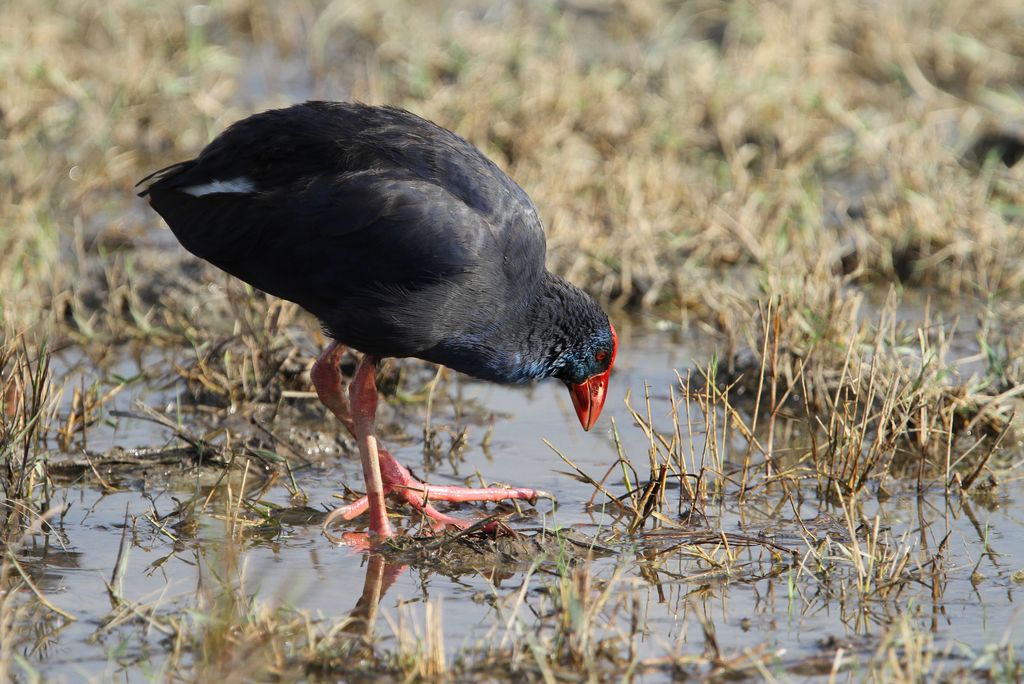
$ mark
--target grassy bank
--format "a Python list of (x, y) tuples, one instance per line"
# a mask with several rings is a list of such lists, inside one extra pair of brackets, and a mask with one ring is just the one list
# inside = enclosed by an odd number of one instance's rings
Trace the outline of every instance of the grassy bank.
[[(21, 549), (51, 529), (55, 495), (79, 480), (106, 491), (125, 458), (89, 452), (90, 426), (118, 423), (110, 408), (117, 394), (140, 384), (177, 387), (178, 405), (144, 414), (175, 434), (184, 462), (215, 475), (208, 504), (229, 520), (259, 528), (274, 516), (238, 499), (238, 479), (252, 468), (302, 494), (288, 465), (266, 455), (282, 443), (252, 412), (309, 392), (308, 367), (322, 342), (313, 320), (294, 306), (252, 291), (187, 255), (133, 191), (134, 182), (155, 168), (192, 156), (233, 120), (305, 98), (352, 100), (400, 105), (468, 137), (514, 177), (536, 202), (548, 231), (549, 265), (603, 300), (616, 321), (641, 320), (672, 329), (694, 326), (716, 350), (671, 387), (671, 401), (655, 401), (655, 415), (634, 395), (634, 425), (650, 442), (650, 452), (620, 453), (621, 483), (605, 485), (600, 473), (578, 472), (615, 511), (621, 535), (714, 517), (716, 508), (756, 503), (800, 517), (794, 500), (813, 495), (841, 521), (831, 538), (799, 525), (788, 587), (793, 596), (850, 599), (886, 629), (844, 665), (835, 647), (816, 669), (911, 681), (936, 671), (934, 635), (896, 617), (905, 585), (941, 586), (949, 569), (944, 542), (920, 547), (889, 533), (866, 501), (896, 491), (940, 491), (947, 500), (987, 496), (1015, 476), (1021, 453), (1016, 417), (1024, 387), (1024, 11), (1017, 0), (922, 2), (649, 2), (634, 0), (504, 3), (189, 2), (6, 0), (0, 6), (0, 452), (8, 553), (0, 573), (0, 663), (26, 648), (24, 625), (57, 621)], [(494, 642), (468, 645), (453, 662), (436, 641), (420, 649), (414, 634), (395, 627), (394, 644), (375, 650), (339, 623), (252, 600), (233, 557), (214, 569), (221, 580), (179, 614), (158, 613), (111, 590), (112, 619), (163, 634), (161, 676), (200, 680), (233, 672), (289, 678), (384, 674), (408, 679), (501, 672), (550, 681), (584, 671), (599, 677), (648, 672), (667, 676), (798, 672), (801, 665), (774, 653), (737, 652), (705, 629), (705, 653), (644, 660), (634, 650), (644, 631), (619, 575), (592, 576), (555, 555), (543, 571), (556, 579), (539, 605), (536, 641), (523, 646), (534, 625), (520, 618), (524, 597), (504, 596)], [(749, 539), (696, 537), (683, 540), (692, 576), (773, 577), (782, 562), (764, 545), (755, 559), (738, 551)], [(1000, 643), (949, 676), (1020, 676), (1011, 644)], [(93, 383), (71, 383), (49, 354), (74, 349), (97, 369)], [(165, 349), (174, 361), (133, 377), (120, 375), (117, 358)], [(418, 410), (429, 393), (402, 375), (393, 379), (393, 405)], [(610, 614), (631, 627), (595, 636), (577, 627)], [(425, 630), (442, 611), (428, 606)]]
[(834, 412), (843, 399), (873, 420), (865, 435), (902, 434), (924, 454), (949, 454), (958, 431), (978, 425), (997, 436), (1014, 414), (1023, 371), (1020, 338), (1024, 268), (1024, 165), (1019, 164), (1024, 106), (1015, 85), (1024, 75), (1022, 14), (1016, 2), (918, 4), (893, 8), (851, 3), (594, 3), (435, 6), (429, 3), (259, 4), (240, 1), (212, 3), (5, 3), (0, 58), (13, 86), (0, 93), (2, 182), (10, 199), (0, 210), (0, 300), (9, 353), (78, 344), (100, 357), (112, 342), (195, 347), (195, 360), (179, 369), (193, 397), (224, 407), (308, 389), (303, 373), (318, 342), (313, 320), (293, 307), (255, 294), (185, 254), (131, 191), (145, 171), (192, 155), (229, 123), (251, 112), (309, 97), (363, 100), (401, 105), (463, 133), (509, 171), (535, 199), (548, 227), (550, 266), (590, 289), (622, 318), (638, 310), (672, 323), (703, 322), (719, 341), (719, 382), (738, 380), (753, 392), (798, 393), (816, 410)]
[(40, 319), (40, 301), (61, 320), (60, 304), (93, 308), (74, 299), (76, 258), (102, 255), (106, 260), (158, 226), (131, 193), (132, 183), (154, 166), (190, 156), (226, 125), (251, 112), (311, 96), (399, 104), (458, 131), (486, 151), (530, 192), (549, 228), (551, 264), (609, 302), (716, 320), (732, 301), (779, 289), (778, 279), (838, 290), (845, 284), (898, 282), (1013, 302), (1022, 287), (1021, 172), (1000, 162), (1020, 154), (1022, 44), (1019, 7), (1013, 2), (989, 2), (981, 10), (967, 1), (889, 8), (857, 3), (760, 4), (608, 2), (558, 8), (541, 3), (484, 9), (469, 4), (443, 9), (430, 3), (318, 4), (6, 2), (0, 63), (11, 78), (2, 99), (4, 215), (4, 321), (21, 328)]

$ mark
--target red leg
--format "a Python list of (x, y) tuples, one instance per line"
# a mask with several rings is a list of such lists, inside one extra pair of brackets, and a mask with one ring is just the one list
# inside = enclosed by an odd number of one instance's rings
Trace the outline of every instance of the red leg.
[(310, 375), (318, 396), (322, 403), (336, 415), (351, 435), (355, 436), (355, 432), (348, 400), (342, 387), (342, 377), (338, 366), (346, 348), (333, 340), (316, 361), (311, 370)]
[(381, 475), (378, 448), (374, 428), (375, 415), (378, 397), (375, 385), (376, 358), (367, 355), (360, 361), (355, 375), (349, 387), (350, 403), (352, 407), (352, 421), (362, 463), (370, 518), (370, 533), (383, 537), (392, 537), (393, 533), (388, 520), (384, 498), (385, 493)]
[(503, 487), (473, 488), (449, 485), (429, 485), (418, 480), (383, 447), (378, 444), (373, 432), (377, 395), (374, 380), (376, 359), (364, 357), (350, 386), (351, 405), (343, 390), (338, 364), (346, 348), (333, 341), (313, 365), (311, 377), (319, 397), (358, 441), (368, 494), (329, 513), (323, 523), (324, 529), (338, 520), (350, 520), (369, 510), (371, 515), (370, 527), (372, 533), (382, 536), (392, 536), (383, 500), (388, 493), (394, 494), (441, 525), (465, 528), (474, 523), (439, 512), (429, 503), (435, 501), (467, 502), (518, 499), (535, 503), (538, 498), (555, 498), (542, 490)]

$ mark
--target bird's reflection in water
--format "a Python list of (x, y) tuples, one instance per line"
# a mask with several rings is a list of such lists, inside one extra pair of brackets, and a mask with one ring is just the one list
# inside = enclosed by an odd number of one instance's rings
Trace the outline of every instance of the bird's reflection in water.
[(364, 637), (369, 639), (372, 635), (380, 601), (399, 576), (408, 568), (405, 564), (389, 563), (383, 555), (370, 551), (367, 557), (366, 570), (362, 592), (355, 606), (349, 614), (350, 622), (345, 628), (346, 632)]
[(508, 540), (502, 547), (502, 553), (489, 555), (473, 544), (459, 547), (463, 553), (450, 552), (441, 561), (436, 554), (437, 546), (443, 539), (423, 544), (419, 556), (414, 549), (406, 548), (406, 562), (395, 562), (376, 549), (368, 534), (360, 532), (350, 532), (336, 536), (325, 531), (325, 536), (336, 544), (364, 554), (366, 569), (362, 591), (355, 605), (348, 615), (349, 619), (342, 631), (357, 638), (363, 646), (370, 649), (380, 602), (399, 577), (412, 565), (428, 573), (440, 563), (445, 564), (444, 574), (451, 576), (470, 575), (480, 577), (496, 588), (501, 587), (503, 582), (522, 574), (525, 565), (511, 560), (511, 553), (518, 551), (522, 559), (535, 558), (540, 549), (532, 537), (514, 535), (498, 538)]

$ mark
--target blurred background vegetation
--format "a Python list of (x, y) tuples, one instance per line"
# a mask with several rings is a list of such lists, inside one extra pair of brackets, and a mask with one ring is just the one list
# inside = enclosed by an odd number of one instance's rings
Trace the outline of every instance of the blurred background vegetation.
[(5, 0), (0, 15), (0, 304), (5, 332), (114, 339), (142, 335), (164, 317), (162, 295), (200, 266), (166, 256), (182, 253), (131, 187), (152, 169), (192, 156), (228, 124), (253, 112), (306, 99), (358, 100), (402, 106), (467, 136), (512, 175), (534, 199), (549, 230), (549, 264), (612, 305), (651, 310), (674, 321), (696, 317), (732, 334), (765, 294), (787, 293), (809, 309), (849, 295), (851, 286), (892, 282), (974, 297), (1015, 315), (1024, 282), (1024, 164), (1019, 163), (1024, 135), (1024, 11), (1017, 0), (918, 2), (759, 2), (616, 0), (545, 2), (314, 2)]

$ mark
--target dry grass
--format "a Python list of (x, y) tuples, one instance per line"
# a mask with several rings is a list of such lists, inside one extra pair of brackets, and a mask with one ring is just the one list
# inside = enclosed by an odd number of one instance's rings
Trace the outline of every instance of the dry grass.
[[(779, 296), (801, 339), (780, 350), (785, 359), (813, 350), (822, 373), (842, 370), (848, 348), (877, 333), (858, 325), (856, 285), (896, 281), (981, 298), (1003, 329), (994, 341), (1004, 368), (1020, 371), (1020, 345), (1010, 341), (1021, 320), (1023, 166), (1007, 167), (974, 143), (995, 132), (1011, 136), (1024, 108), (1012, 89), (1023, 73), (1020, 38), (1004, 28), (1020, 22), (1020, 10), (1011, 0), (990, 3), (979, 13), (968, 1), (895, 9), (838, 3), (761, 4), (612, 2), (558, 9), (541, 5), (443, 8), (427, 3), (257, 5), (239, 0), (212, 4), (5, 3), (0, 62), (14, 77), (1, 99), (3, 180), (11, 200), (3, 206), (0, 273), (4, 331), (38, 342), (142, 340), (148, 344), (192, 342), (196, 360), (181, 368), (195, 394), (229, 407), (299, 389), (302, 362), (287, 351), (314, 326), (293, 308), (229, 287), (202, 291), (195, 282), (226, 283), (177, 251), (129, 189), (144, 169), (193, 154), (217, 131), (248, 112), (291, 101), (282, 92), (400, 104), (455, 129), (482, 147), (527, 188), (548, 223), (551, 265), (607, 301), (686, 321), (696, 316), (719, 328), (733, 345), (722, 358), (730, 368), (744, 347), (758, 353), (757, 307)], [(819, 399), (836, 389), (807, 368), (807, 389)]]
[[(4, 316), (8, 326), (25, 327), (40, 318), (36, 301), (53, 299), (55, 319), (88, 320), (92, 305), (71, 287), (73, 273), (51, 267), (66, 253), (107, 256), (137, 242), (156, 224), (128, 191), (149, 166), (191, 155), (225, 125), (251, 111), (291, 101), (274, 87), (307, 95), (399, 103), (466, 134), (511, 172), (536, 199), (549, 226), (552, 265), (605, 299), (690, 312), (713, 319), (756, 291), (709, 275), (741, 264), (763, 274), (748, 281), (809, 277), (818, 288), (834, 288), (818, 274), (844, 273), (857, 282), (899, 279), (960, 293), (1010, 297), (1021, 288), (1021, 168), (960, 162), (974, 141), (1019, 119), (1023, 107), (1012, 89), (1024, 72), (1016, 2), (988, 2), (983, 12), (963, 1), (895, 9), (859, 4), (793, 2), (743, 7), (711, 2), (674, 5), (643, 2), (607, 2), (588, 9), (512, 5), (487, 11), (395, 2), (351, 5), (217, 3), (212, 6), (6, 2), (1, 62), (14, 79), (3, 96), (3, 183), (12, 201), (5, 205)], [(128, 277), (128, 300), (109, 313), (148, 319), (153, 300), (132, 311), (131, 290), (144, 290), (145, 273)], [(283, 75), (262, 76), (260, 65), (286, 63)]]
[(53, 492), (41, 450), (54, 426), (60, 397), (51, 377), (49, 352), (45, 347), (30, 351), (23, 341), (15, 338), (0, 344), (0, 485), (3, 491), (3, 507), (0, 533), (7, 539), (33, 524), (38, 516), (46, 515)]
[[(1023, 72), (1020, 39), (1002, 28), (1020, 21), (1019, 7), (1008, 0), (988, 4), (982, 13), (965, 1), (896, 10), (865, 5), (794, 2), (743, 7), (717, 3), (610, 2), (558, 10), (540, 5), (448, 8), (416, 3), (254, 5), (241, 1), (204, 5), (5, 4), (2, 62), (15, 78), (1, 101), (4, 181), (12, 199), (3, 210), (3, 329), (40, 342), (142, 339), (146, 344), (192, 342), (196, 359), (180, 369), (197, 398), (229, 407), (302, 389), (301, 370), (307, 360), (290, 351), (313, 327), (295, 308), (228, 287), (210, 292), (197, 289), (193, 262), (167, 243), (129, 188), (144, 169), (192, 154), (223, 126), (251, 111), (288, 102), (273, 90), (404, 105), (463, 133), (510, 171), (534, 197), (548, 223), (551, 265), (610, 303), (654, 309), (663, 317), (707, 319), (732, 343), (723, 359), (731, 371), (745, 350), (762, 352), (756, 309), (780, 297), (788, 338), (781, 341), (779, 375), (801, 380), (818, 403), (837, 398), (834, 375), (852, 363), (850, 378), (865, 378), (861, 365), (880, 362), (863, 344), (892, 344), (893, 321), (879, 320), (873, 331), (859, 323), (856, 284), (897, 281), (982, 298), (1002, 328), (993, 342), (1009, 375), (984, 387), (993, 397), (1016, 386), (1021, 351), (1010, 335), (1021, 319), (1022, 165), (1007, 166), (970, 147), (992, 131), (1013, 135), (1011, 122), (1024, 111), (1012, 88)], [(974, 391), (931, 376), (920, 385), (948, 403), (971, 400), (947, 395)], [(893, 406), (897, 424), (915, 407)], [(924, 445), (933, 433), (924, 425), (916, 430)], [(285, 64), (265, 76), (259, 66)]]
[[(0, 11), (0, 311), (0, 461), (7, 549), (46, 532), (56, 489), (48, 459), (58, 450), (84, 457), (80, 471), (107, 491), (118, 483), (88, 459), (87, 437), (126, 383), (70, 385), (51, 369), (51, 350), (75, 346), (100, 365), (128, 343), (169, 349), (193, 414), (160, 419), (194, 463), (220, 466), (213, 489), (235, 487), (222, 512), (240, 545), (250, 530), (279, 525), (276, 509), (257, 500), (277, 477), (302, 498), (288, 462), (273, 452), (302, 450), (264, 427), (241, 438), (218, 422), (259, 405), (276, 411), (309, 390), (306, 372), (319, 343), (314, 322), (294, 306), (254, 293), (183, 254), (131, 189), (152, 168), (191, 156), (230, 122), (256, 111), (310, 97), (398, 104), (456, 130), (481, 147), (527, 189), (549, 228), (549, 264), (615, 308), (617, 321), (638, 310), (681, 324), (698, 320), (722, 342), (717, 358), (678, 380), (668, 406), (633, 396), (634, 420), (651, 444), (646, 455), (624, 452), (610, 473), (589, 474), (596, 496), (620, 515), (616, 541), (659, 531), (641, 564), (647, 577), (663, 577), (670, 558), (686, 578), (788, 577), (790, 599), (804, 610), (838, 600), (848, 625), (886, 625), (875, 653), (830, 653), (823, 674), (853, 668), (879, 680), (921, 680), (936, 671), (940, 653), (918, 622), (895, 620), (904, 586), (926, 583), (941, 594), (947, 548), (892, 533), (867, 502), (902, 488), (942, 487), (948, 501), (998, 484), (1015, 464), (1011, 448), (1024, 374), (1024, 163), (1017, 161), (1024, 140), (1024, 11), (1016, 0), (899, 3), (604, 0), (560, 3), (256, 2), (5, 1)], [(503, 630), (490, 643), (459, 651), (417, 637), (439, 634), (442, 606), (396, 624), (395, 649), (352, 637), (341, 624), (260, 602), (245, 590), (244, 571), (225, 556), (220, 577), (193, 606), (210, 620), (164, 615), (121, 600), (112, 618), (143, 623), (169, 637), (169, 660), (160, 675), (179, 678), (390, 676), (422, 680), (487, 673), (549, 681), (583, 671), (597, 678), (635, 674), (764, 676), (798, 665), (766, 650), (738, 651), (716, 641), (714, 624), (703, 619), (701, 654), (666, 646), (664, 659), (642, 659), (635, 650), (644, 628), (627, 580), (559, 561), (540, 603), (514, 592), (500, 598)], [(36, 623), (39, 641), (56, 619), (13, 551), (0, 574), (0, 677), (27, 640), (16, 626)], [(735, 504), (785, 513), (798, 543), (783, 544), (713, 525), (722, 506)], [(973, 656), (971, 673), (1010, 678), (1021, 674), (1009, 641)], [(799, 514), (808, 496), (837, 518), (826, 535)], [(205, 491), (181, 515), (213, 501)], [(135, 456), (166, 462), (169, 449)]]

